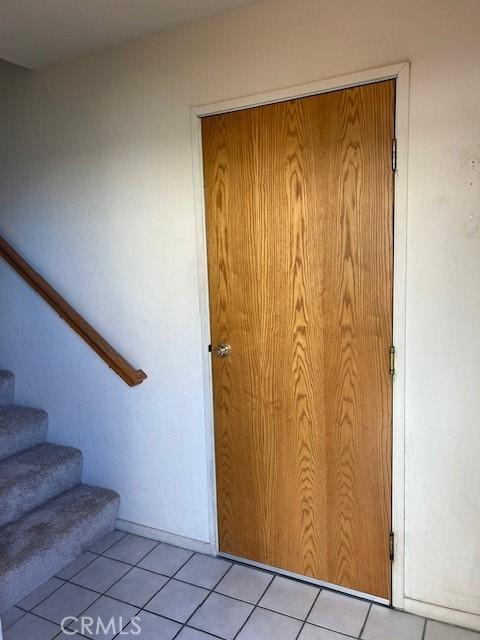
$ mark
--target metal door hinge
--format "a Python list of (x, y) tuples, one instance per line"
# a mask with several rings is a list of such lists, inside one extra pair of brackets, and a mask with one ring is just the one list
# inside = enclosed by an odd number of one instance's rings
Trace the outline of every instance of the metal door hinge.
[(212, 351), (212, 346), (210, 343), (208, 346), (208, 352), (211, 353)]
[(389, 556), (391, 561), (393, 562), (394, 558), (394, 533), (392, 532), (390, 532), (389, 537)]
[(390, 350), (390, 370), (389, 372), (391, 376), (394, 376), (395, 372), (395, 347), (391, 345)]
[(397, 142), (396, 138), (392, 138), (392, 171), (396, 172), (397, 166)]

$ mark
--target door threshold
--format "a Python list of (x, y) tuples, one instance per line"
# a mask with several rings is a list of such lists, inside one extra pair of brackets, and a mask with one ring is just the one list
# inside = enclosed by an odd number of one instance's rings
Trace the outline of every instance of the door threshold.
[(243, 564), (266, 570), (275, 574), (287, 577), (332, 590), (380, 604), (390, 606), (391, 602), (387, 599), (331, 583), (313, 578), (276, 567), (226, 553), (219, 551), (217, 556)]

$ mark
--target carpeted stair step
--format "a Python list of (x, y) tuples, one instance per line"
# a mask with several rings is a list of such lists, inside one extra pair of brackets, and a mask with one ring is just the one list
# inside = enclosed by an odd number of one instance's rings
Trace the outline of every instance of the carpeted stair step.
[(114, 491), (81, 485), (69, 490), (30, 512), (18, 520), (0, 529), (0, 613), (4, 612), (75, 559), (107, 533), (114, 529), (119, 505), (119, 496)]
[(25, 407), (14, 405), (0, 407), (0, 461), (21, 452), (29, 448), (45, 442), (47, 433), (48, 420), (48, 416), (46, 412), (40, 409)]
[(14, 385), (15, 381), (13, 373), (6, 371), (0, 371), (0, 406), (8, 405), (13, 404), (14, 400)]
[(82, 469), (82, 454), (78, 449), (51, 444), (42, 444), (0, 462), (0, 527), (16, 520), (29, 511), (37, 507), (48, 500), (80, 484)]

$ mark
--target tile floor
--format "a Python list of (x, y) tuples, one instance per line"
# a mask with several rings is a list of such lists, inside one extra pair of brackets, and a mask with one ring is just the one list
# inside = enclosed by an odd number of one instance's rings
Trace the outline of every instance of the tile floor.
[[(368, 640), (480, 640), (480, 634), (389, 609), (379, 605), (221, 559), (206, 556), (116, 530), (2, 616), (5, 640), (51, 640), (55, 638), (88, 638), (92, 640), (132, 639), (155, 640), (347, 640), (353, 638)], [(66, 616), (70, 616), (67, 628), (62, 631), (59, 624)], [(103, 627), (87, 624), (102, 619)]]

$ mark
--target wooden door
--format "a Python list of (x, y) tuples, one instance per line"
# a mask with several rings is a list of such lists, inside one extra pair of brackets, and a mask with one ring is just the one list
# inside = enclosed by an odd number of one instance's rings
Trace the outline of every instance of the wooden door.
[[(394, 131), (394, 80), (203, 118), (202, 123), (213, 370), (218, 519), (220, 551), (388, 599), (391, 591), (390, 567), (392, 386), (389, 370), (389, 351), (392, 341), (393, 181), (391, 154)], [(214, 348), (223, 341), (232, 347), (228, 357), (216, 357)]]

